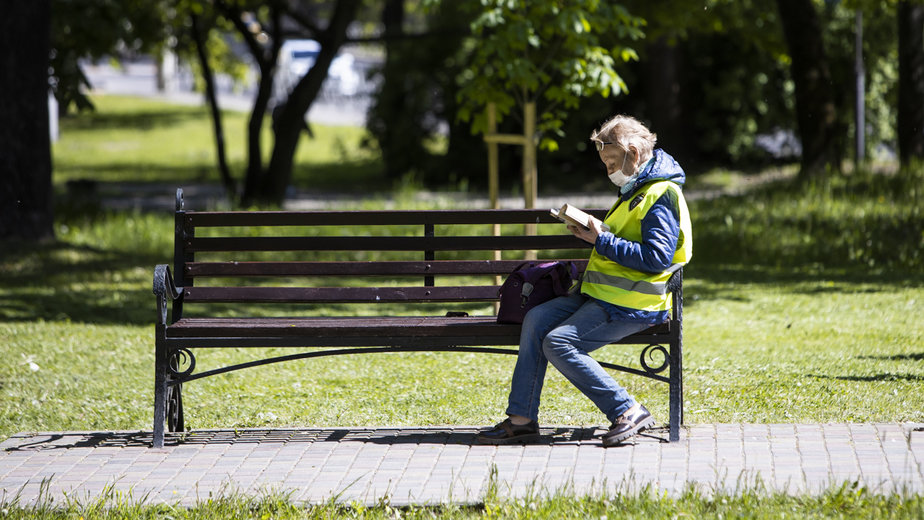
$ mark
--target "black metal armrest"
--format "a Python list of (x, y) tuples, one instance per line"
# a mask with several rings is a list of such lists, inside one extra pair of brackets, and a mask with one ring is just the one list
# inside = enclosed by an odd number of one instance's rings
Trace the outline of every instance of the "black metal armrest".
[(683, 269), (681, 268), (675, 271), (669, 279), (666, 286), (668, 292), (675, 292), (682, 289)]
[(181, 298), (183, 293), (183, 288), (176, 287), (169, 266), (165, 264), (160, 264), (155, 267), (153, 282), (153, 292), (156, 298), (157, 310), (161, 325), (167, 325), (167, 298), (169, 297), (171, 301)]

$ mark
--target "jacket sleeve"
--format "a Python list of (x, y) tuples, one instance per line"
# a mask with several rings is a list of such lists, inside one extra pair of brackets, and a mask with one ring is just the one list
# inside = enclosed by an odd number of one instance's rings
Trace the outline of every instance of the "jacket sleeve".
[(667, 191), (655, 203), (641, 221), (642, 242), (637, 242), (623, 239), (607, 231), (599, 235), (595, 244), (596, 251), (603, 256), (624, 266), (639, 271), (654, 273), (664, 272), (671, 264), (679, 237), (679, 216), (676, 203), (673, 199), (671, 191)]

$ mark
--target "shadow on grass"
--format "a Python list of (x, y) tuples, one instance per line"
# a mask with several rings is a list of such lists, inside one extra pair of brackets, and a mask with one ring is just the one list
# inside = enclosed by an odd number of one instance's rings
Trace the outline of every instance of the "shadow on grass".
[[(132, 160), (128, 159), (102, 163), (82, 164), (75, 164), (56, 166), (55, 174), (58, 179), (70, 179), (90, 177), (101, 186), (108, 184), (119, 189), (123, 185), (135, 185), (146, 183), (177, 187), (194, 182), (213, 182), (217, 184), (220, 180), (219, 175), (214, 165), (206, 159), (199, 162), (185, 161), (183, 165), (167, 165), (144, 160)], [(240, 171), (244, 166), (232, 163), (233, 171)], [(125, 176), (126, 171), (134, 172), (132, 179), (126, 181)]]
[[(184, 209), (204, 211), (220, 208), (225, 209), (233, 203), (223, 186), (207, 181), (210, 179), (198, 179), (189, 171), (183, 170), (181, 174), (177, 171), (159, 173), (157, 181), (141, 179), (128, 183), (117, 181), (74, 179), (67, 182), (79, 185), (85, 180), (84, 186), (74, 187), (69, 186), (56, 192), (56, 217), (61, 221), (88, 219), (98, 218), (108, 212), (126, 212), (130, 215), (134, 212), (148, 212), (162, 216), (166, 219), (172, 218), (176, 208), (176, 193), (178, 188), (183, 189)], [(175, 177), (175, 181), (170, 181), (171, 176)]]
[(813, 374), (809, 374), (809, 377), (820, 379), (860, 382), (885, 382), (908, 381), (924, 381), (924, 376), (913, 374), (903, 374), (882, 373), (868, 376), (836, 376)]
[(684, 308), (695, 307), (698, 300), (723, 300), (741, 302), (750, 302), (747, 287), (785, 287), (794, 294), (822, 296), (835, 293), (866, 294), (894, 291), (895, 287), (910, 288), (924, 287), (924, 279), (909, 277), (907, 273), (887, 272), (871, 273), (860, 270), (844, 269), (818, 270), (756, 265), (725, 265), (694, 262), (684, 268)]
[(386, 177), (383, 172), (379, 161), (372, 159), (362, 159), (356, 160), (346, 159), (340, 161), (321, 164), (297, 164), (293, 170), (293, 183), (298, 187), (303, 187), (312, 192), (316, 192), (322, 195), (326, 193), (349, 193), (367, 195), (380, 192), (385, 197), (389, 195), (395, 181)]
[(51, 244), (28, 245), (20, 244), (0, 244), (0, 266), (11, 275), (0, 280), (0, 290), (4, 296), (0, 302), (0, 321), (11, 322), (33, 321), (37, 320), (58, 321), (66, 320), (102, 324), (152, 324), (155, 312), (150, 279), (142, 282), (133, 271), (140, 266), (148, 267), (152, 278), (154, 265), (170, 255), (155, 256), (102, 249), (58, 242)]
[(860, 356), (859, 359), (881, 360), (888, 361), (924, 361), (924, 352), (920, 353), (906, 354), (900, 354), (885, 356)]
[(71, 130), (110, 132), (114, 130), (129, 130), (133, 131), (172, 127), (207, 114), (206, 109), (202, 107), (178, 107), (170, 108), (166, 107), (127, 113), (102, 112), (98, 111), (67, 119), (66, 124), (67, 128)]
[(864, 356), (859, 359), (878, 359), (886, 361), (924, 361), (924, 352), (919, 352), (915, 354), (896, 354), (893, 356)]
[[(210, 209), (216, 200), (226, 204), (230, 202), (221, 185), (219, 175), (213, 164), (206, 160), (199, 162), (187, 161), (180, 165), (165, 165), (148, 161), (117, 160), (101, 164), (81, 164), (56, 166), (55, 178), (71, 181), (93, 179), (95, 203), (102, 205), (104, 199), (114, 207), (125, 207), (124, 201), (148, 197), (172, 200), (177, 188), (183, 188), (188, 198), (187, 209), (202, 211)], [(292, 184), (300, 192), (299, 196), (326, 202), (343, 198), (346, 204), (354, 203), (356, 197), (361, 197), (389, 199), (395, 181), (375, 172), (379, 166), (372, 160), (336, 161), (319, 165), (295, 165)], [(245, 165), (239, 162), (231, 162), (231, 171), (238, 183), (243, 181)], [(56, 195), (57, 203), (67, 206), (75, 194), (60, 189)], [(191, 199), (197, 192), (208, 194), (209, 198)], [(136, 172), (130, 181), (125, 180), (125, 171)], [(172, 203), (159, 205), (167, 212), (173, 209)], [(151, 209), (148, 203), (144, 208)]]

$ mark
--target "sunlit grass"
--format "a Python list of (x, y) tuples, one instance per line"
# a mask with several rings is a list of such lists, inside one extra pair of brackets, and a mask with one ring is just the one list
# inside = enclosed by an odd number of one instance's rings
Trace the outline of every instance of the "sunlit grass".
[(498, 496), (496, 488), (489, 486), (481, 503), (404, 506), (392, 505), (388, 496), (382, 496), (376, 504), (342, 503), (333, 500), (319, 504), (297, 504), (288, 493), (266, 492), (251, 496), (230, 492), (202, 498), (190, 506), (167, 503), (154, 504), (146, 497), (109, 489), (100, 496), (86, 499), (70, 496), (56, 504), (48, 494), (33, 505), (22, 504), (16, 496), (0, 499), (3, 518), (16, 519), (35, 518), (58, 519), (84, 518), (105, 519), (158, 519), (162, 518), (203, 519), (219, 518), (301, 520), (341, 518), (371, 519), (507, 519), (587, 518), (654, 519), (700, 518), (707, 519), (738, 518), (797, 518), (801, 519), (862, 518), (918, 519), (924, 515), (924, 500), (921, 496), (897, 493), (877, 494), (861, 487), (845, 484), (817, 494), (800, 496), (768, 491), (757, 485), (730, 492), (688, 488), (676, 496), (667, 496), (648, 486), (636, 491), (620, 489), (580, 496), (565, 489), (546, 494), (530, 493), (520, 499)]
[[(55, 162), (54, 181), (57, 186), (73, 180), (89, 179), (102, 183), (130, 182), (162, 183), (172, 187), (197, 183), (221, 183), (216, 164), (214, 135), (208, 109), (204, 107), (169, 105), (159, 101), (128, 97), (104, 95), (94, 97), (96, 112), (62, 119), (60, 140), (53, 147)], [(296, 187), (315, 190), (332, 189), (348, 192), (376, 189), (382, 186), (369, 182), (377, 168), (375, 155), (365, 140), (365, 130), (357, 127), (313, 125), (315, 130), (313, 139), (303, 133), (296, 155), (293, 182)], [(224, 111), (223, 122), (228, 161), (236, 181), (243, 182), (246, 160), (248, 112)], [(267, 118), (261, 140), (264, 160), (268, 160), (272, 147), (271, 121)]]

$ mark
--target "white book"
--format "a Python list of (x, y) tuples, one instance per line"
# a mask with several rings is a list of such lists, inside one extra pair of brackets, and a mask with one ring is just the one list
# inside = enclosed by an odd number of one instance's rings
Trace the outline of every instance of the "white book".
[[(594, 218), (589, 214), (576, 207), (567, 204), (563, 204), (560, 209), (550, 209), (550, 213), (552, 216), (565, 223), (570, 223), (583, 228), (588, 229), (590, 228), (590, 219)], [(605, 231), (609, 231), (609, 226), (602, 224), (601, 228)]]

